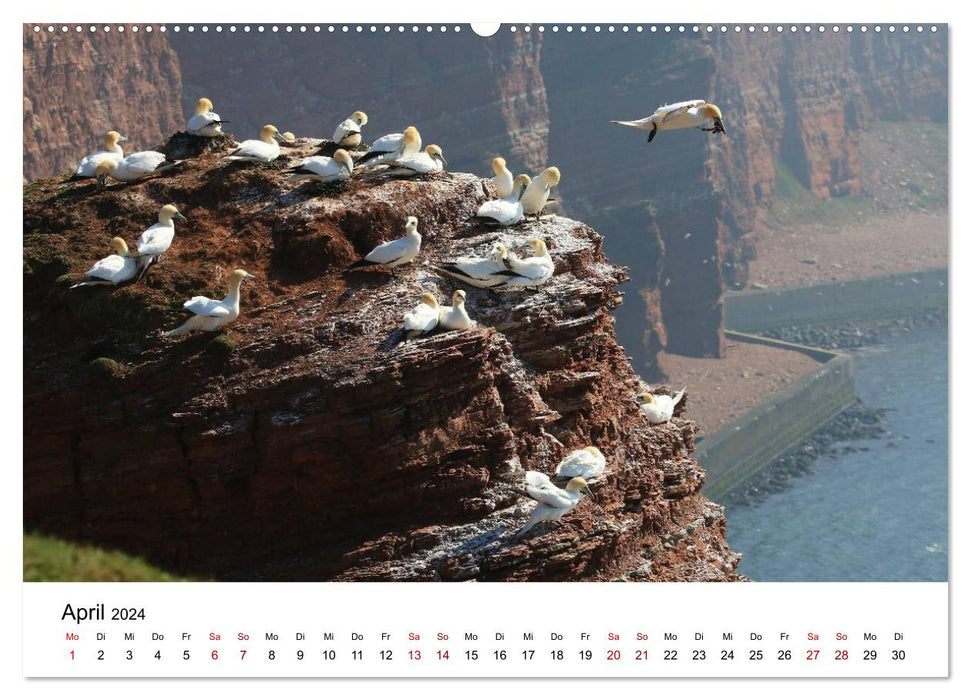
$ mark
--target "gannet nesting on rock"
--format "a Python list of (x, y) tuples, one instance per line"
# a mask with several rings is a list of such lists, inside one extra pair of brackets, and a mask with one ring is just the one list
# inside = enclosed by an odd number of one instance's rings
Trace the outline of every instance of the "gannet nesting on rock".
[(419, 254), (422, 238), (417, 228), (418, 222), (417, 217), (409, 216), (406, 221), (406, 232), (404, 237), (378, 245), (362, 260), (350, 265), (351, 269), (374, 265), (384, 265), (393, 269), (398, 266), (411, 262)]
[(259, 139), (247, 140), (242, 142), (237, 149), (223, 157), (237, 161), (270, 162), (276, 159), (280, 154), (279, 142), (283, 140), (283, 136), (274, 125), (266, 125), (261, 129)]
[(294, 133), (289, 131), (287, 131), (282, 133), (282, 138), (284, 142), (289, 143), (293, 143), (296, 141), (296, 137)]
[(535, 214), (539, 216), (546, 204), (552, 187), (556, 186), (560, 181), (561, 177), (559, 169), (555, 167), (547, 167), (540, 175), (533, 179), (522, 196), (521, 201), (524, 215)]
[(104, 258), (95, 263), (85, 274), (90, 279), (70, 286), (71, 289), (84, 286), (103, 285), (110, 285), (114, 286), (134, 278), (137, 272), (136, 262), (131, 256), (127, 245), (121, 237), (116, 237), (111, 240), (110, 244), (115, 253)]
[(368, 123), (368, 116), (362, 111), (355, 111), (350, 117), (339, 124), (334, 133), (332, 140), (341, 147), (354, 148), (360, 145), (362, 139), (361, 132), (361, 128)]
[(503, 262), (507, 255), (506, 246), (501, 242), (496, 242), (491, 249), (489, 257), (485, 258), (477, 257), (461, 257), (443, 264), (437, 268), (441, 272), (475, 287), (482, 288), (488, 288), (499, 285), (507, 279), (511, 272)]
[(506, 278), (504, 282), (495, 286), (500, 288), (517, 287), (528, 287), (542, 285), (552, 277), (555, 266), (543, 240), (532, 236), (527, 241), (534, 255), (521, 259), (511, 254), (507, 255), (504, 261), (510, 273)]
[(105, 135), (103, 142), (103, 150), (91, 153), (80, 161), (74, 173), (69, 181), (96, 177), (96, 166), (103, 160), (109, 158), (119, 161), (124, 158), (123, 148), (118, 144), (128, 141), (126, 137), (122, 136), (116, 131), (108, 131)]
[(529, 175), (521, 174), (516, 177), (511, 193), (503, 199), (485, 201), (479, 208), (474, 218), (476, 222), (489, 225), (510, 226), (516, 225), (523, 219), (524, 213), (522, 202), (522, 198), (530, 185), (531, 181)]
[(420, 152), (422, 143), (420, 134), (414, 126), (410, 126), (402, 133), (389, 134), (380, 138), (373, 143), (370, 148), (358, 161), (359, 166), (367, 163), (368, 167), (395, 160), (399, 158)]
[(215, 300), (202, 296), (194, 297), (184, 303), (184, 309), (194, 314), (183, 324), (177, 328), (164, 333), (164, 337), (175, 337), (191, 331), (212, 331), (235, 320), (240, 314), (240, 285), (244, 279), (252, 279), (256, 277), (241, 269), (237, 269), (230, 276), (227, 296), (221, 300)]
[(130, 155), (120, 160), (108, 158), (101, 161), (96, 165), (95, 174), (99, 190), (105, 187), (109, 176), (114, 179), (123, 182), (129, 182), (134, 181), (156, 172), (161, 172), (182, 162), (169, 160), (165, 154), (155, 151), (142, 151)]
[(427, 292), (421, 295), (420, 303), (404, 315), (403, 325), (404, 339), (409, 340), (430, 333), (438, 325), (440, 308), (437, 299), (433, 294)]
[(466, 294), (464, 290), (459, 289), (453, 293), (452, 300), (452, 305), (449, 307), (441, 307), (439, 311), (439, 325), (443, 328), (449, 330), (465, 330), (470, 328), (473, 324), (465, 308)]
[(581, 477), (574, 477), (569, 481), (564, 489), (557, 488), (546, 475), (535, 471), (526, 471), (525, 476), (525, 485), (527, 493), (538, 502), (525, 526), (516, 533), (517, 538), (522, 536), (537, 523), (548, 520), (558, 520), (576, 506), (583, 490), (589, 491), (586, 481)]
[(311, 179), (323, 183), (345, 180), (351, 177), (355, 163), (345, 149), (337, 149), (332, 157), (322, 156), (312, 156), (304, 159), (299, 166), (290, 170), (288, 175), (292, 179)]
[[(698, 127), (705, 131), (716, 133), (725, 133), (721, 110), (716, 105), (700, 100), (691, 100), (658, 107), (654, 114), (635, 121), (622, 121), (612, 120), (612, 123), (628, 126), (642, 130), (649, 130), (648, 142), (652, 142), (658, 131), (694, 127)], [(705, 126), (710, 120), (714, 126)]]
[(501, 157), (495, 157), (492, 162), (492, 169), (495, 176), (491, 179), (496, 187), (498, 198), (507, 198), (513, 191), (514, 180), (512, 172), (507, 169), (505, 159)]
[(640, 412), (647, 417), (648, 421), (653, 424), (660, 424), (668, 422), (673, 416), (674, 409), (683, 397), (686, 387), (673, 396), (663, 395), (655, 395), (649, 392), (643, 392), (637, 395), (634, 400), (640, 405)]
[(590, 446), (572, 452), (560, 462), (555, 471), (555, 476), (564, 478), (579, 477), (588, 480), (598, 477), (605, 471), (606, 459), (597, 447)]
[(206, 137), (213, 137), (222, 135), (222, 130), (221, 125), (230, 122), (221, 120), (220, 116), (212, 111), (214, 105), (208, 98), (202, 97), (197, 102), (194, 115), (187, 120), (186, 126), (189, 133), (194, 135)]
[(158, 222), (144, 231), (137, 241), (138, 259), (138, 280), (142, 277), (150, 266), (160, 260), (162, 256), (169, 248), (173, 240), (175, 232), (174, 217), (185, 222), (187, 218), (181, 214), (174, 205), (168, 204), (161, 208), (158, 215)]
[(411, 176), (418, 174), (427, 174), (444, 171), (444, 167), (447, 163), (439, 146), (431, 144), (423, 151), (410, 155), (403, 156), (389, 163), (391, 167), (388, 171), (388, 175)]

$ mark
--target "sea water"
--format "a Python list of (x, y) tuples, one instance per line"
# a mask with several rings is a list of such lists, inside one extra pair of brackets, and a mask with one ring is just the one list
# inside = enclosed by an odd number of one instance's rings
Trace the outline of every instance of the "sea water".
[(945, 327), (914, 330), (888, 339), (885, 343), (854, 350), (856, 393), (869, 408), (885, 408), (888, 434), (880, 438), (836, 443), (837, 450), (848, 444), (860, 451), (820, 459), (813, 465), (816, 472), (791, 480), (789, 489), (771, 495), (759, 506), (727, 506), (727, 540), (734, 551), (745, 553), (738, 571), (758, 581), (947, 581), (947, 336)]

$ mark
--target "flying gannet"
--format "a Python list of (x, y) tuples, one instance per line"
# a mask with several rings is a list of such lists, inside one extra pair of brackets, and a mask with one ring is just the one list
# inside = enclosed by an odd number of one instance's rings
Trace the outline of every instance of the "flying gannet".
[(490, 225), (511, 226), (518, 224), (523, 219), (524, 213), (522, 198), (530, 186), (531, 180), (528, 175), (523, 174), (516, 176), (511, 193), (503, 199), (486, 201), (480, 206), (474, 218), (478, 222)]
[(138, 258), (138, 280), (142, 277), (150, 266), (161, 260), (163, 254), (169, 249), (175, 234), (175, 225), (173, 219), (176, 218), (184, 222), (187, 218), (181, 214), (173, 204), (167, 204), (160, 209), (158, 216), (158, 222), (147, 229), (142, 233), (137, 242)]
[(444, 263), (436, 269), (454, 278), (479, 288), (488, 288), (496, 286), (507, 280), (511, 273), (504, 263), (507, 253), (506, 246), (501, 242), (496, 242), (491, 249), (489, 257), (485, 258), (477, 257), (460, 257)]
[(508, 197), (513, 191), (514, 181), (513, 175), (506, 165), (505, 159), (501, 157), (495, 157), (492, 162), (492, 168), (494, 175), (492, 180), (496, 188), (498, 197), (501, 199)]
[(465, 308), (466, 294), (464, 290), (459, 289), (454, 292), (452, 298), (452, 305), (449, 307), (441, 307), (439, 311), (439, 325), (443, 328), (450, 330), (465, 330), (470, 328), (472, 324), (471, 320)]
[[(624, 121), (612, 120), (612, 123), (628, 126), (642, 130), (649, 130), (648, 142), (652, 142), (658, 131), (694, 127), (698, 127), (705, 131), (716, 133), (725, 133), (721, 110), (716, 105), (700, 100), (691, 100), (658, 107), (654, 114), (635, 121)], [(703, 126), (709, 121), (713, 122), (713, 126)]]
[(280, 154), (279, 142), (283, 140), (283, 136), (274, 125), (266, 125), (261, 129), (259, 139), (246, 140), (239, 144), (238, 148), (224, 157), (235, 161), (270, 162), (276, 159)]
[(522, 536), (535, 525), (541, 521), (552, 520), (558, 520), (576, 506), (581, 496), (581, 492), (585, 490), (590, 493), (586, 481), (581, 477), (574, 477), (569, 481), (564, 489), (557, 488), (546, 475), (535, 471), (525, 472), (526, 492), (538, 502), (525, 526), (516, 533), (517, 538)]
[(103, 150), (91, 153), (80, 161), (74, 174), (70, 179), (72, 181), (87, 178), (94, 178), (97, 165), (103, 160), (109, 158), (121, 160), (125, 157), (122, 147), (118, 144), (128, 141), (127, 137), (122, 136), (116, 131), (109, 131), (104, 135)]
[(378, 245), (360, 261), (351, 265), (351, 269), (373, 265), (385, 265), (393, 270), (398, 266), (411, 262), (419, 254), (422, 238), (417, 228), (418, 224), (418, 217), (408, 216), (406, 222), (406, 232), (404, 237)]
[(99, 190), (105, 187), (109, 176), (114, 179), (123, 182), (129, 182), (134, 181), (156, 172), (161, 172), (182, 162), (169, 160), (165, 154), (155, 151), (144, 151), (134, 153), (120, 160), (109, 158), (100, 161), (95, 168), (95, 175)]
[(184, 303), (183, 308), (193, 314), (188, 320), (176, 329), (163, 333), (164, 337), (175, 337), (191, 331), (212, 331), (235, 320), (240, 314), (240, 285), (244, 279), (253, 279), (255, 276), (241, 269), (237, 269), (230, 276), (227, 296), (221, 300), (215, 300), (202, 296), (194, 297)]
[(552, 187), (556, 186), (560, 181), (561, 177), (559, 169), (555, 167), (548, 167), (538, 176), (532, 180), (521, 199), (524, 215), (536, 214), (538, 218), (547, 202)]
[(421, 151), (421, 137), (415, 126), (410, 126), (402, 133), (389, 134), (380, 138), (373, 143), (370, 148), (358, 161), (359, 166), (366, 163), (368, 167), (417, 153)]
[(202, 97), (197, 102), (194, 115), (186, 122), (187, 130), (190, 134), (206, 137), (213, 137), (222, 135), (222, 130), (221, 125), (231, 122), (222, 120), (218, 114), (212, 112), (213, 104), (208, 98)]
[(362, 139), (361, 132), (362, 127), (368, 123), (368, 116), (362, 111), (355, 111), (350, 117), (339, 124), (334, 133), (333, 140), (338, 145), (342, 147), (354, 148), (360, 145)]
[(428, 174), (443, 171), (447, 163), (439, 146), (433, 144), (428, 146), (425, 150), (410, 155), (406, 155), (388, 163), (391, 167), (387, 174), (405, 176), (411, 176), (417, 174)]
[(424, 335), (435, 329), (439, 322), (439, 304), (434, 294), (427, 292), (421, 295), (420, 303), (404, 315), (403, 325), (404, 339), (409, 340)]
[(673, 396), (663, 395), (655, 395), (649, 392), (643, 392), (637, 395), (634, 400), (640, 405), (640, 412), (647, 417), (648, 421), (653, 424), (661, 424), (669, 421), (672, 417), (675, 408), (682, 398), (686, 388), (682, 388), (678, 393)]
[(137, 272), (135, 260), (131, 256), (125, 241), (119, 237), (115, 237), (109, 242), (115, 253), (104, 258), (95, 263), (85, 274), (90, 279), (70, 286), (71, 289), (84, 286), (103, 285), (110, 285), (114, 286), (134, 278)]
[(299, 166), (290, 170), (288, 175), (292, 179), (311, 179), (319, 182), (326, 183), (347, 179), (351, 177), (354, 167), (354, 163), (348, 152), (343, 149), (337, 149), (332, 157), (322, 156), (312, 156), (304, 159)]
[(510, 253), (505, 257), (504, 261), (511, 274), (500, 284), (494, 286), (498, 287), (528, 287), (542, 285), (552, 277), (555, 266), (544, 241), (534, 236), (526, 240), (533, 253), (530, 257), (520, 259)]
[(605, 471), (606, 459), (599, 449), (594, 446), (590, 446), (571, 452), (558, 465), (555, 471), (555, 477), (581, 477), (588, 480), (598, 477)]

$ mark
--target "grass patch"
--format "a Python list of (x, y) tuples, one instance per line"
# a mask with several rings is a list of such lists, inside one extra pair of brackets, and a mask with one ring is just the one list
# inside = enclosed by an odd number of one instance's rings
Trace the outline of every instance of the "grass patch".
[(849, 223), (861, 220), (874, 212), (873, 203), (863, 197), (851, 196), (820, 198), (802, 184), (789, 166), (780, 160), (775, 160), (775, 183), (770, 205), (770, 210), (780, 223), (788, 224), (799, 223), (808, 223), (837, 228)]
[(168, 582), (190, 580), (166, 573), (146, 563), (139, 558), (86, 545), (79, 545), (48, 537), (27, 533), (23, 538), (23, 580), (33, 582), (87, 581), (96, 582)]
[(122, 373), (122, 369), (120, 364), (116, 361), (110, 358), (104, 357), (98, 357), (91, 361), (88, 366), (90, 371), (97, 376), (108, 377), (119, 377)]
[(226, 334), (219, 334), (206, 345), (206, 352), (218, 357), (227, 357), (232, 354), (236, 347), (236, 342)]

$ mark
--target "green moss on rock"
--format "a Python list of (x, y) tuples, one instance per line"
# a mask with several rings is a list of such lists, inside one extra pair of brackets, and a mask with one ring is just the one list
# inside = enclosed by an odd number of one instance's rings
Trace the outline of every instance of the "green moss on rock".
[(122, 369), (120, 364), (116, 361), (110, 358), (102, 357), (98, 357), (90, 362), (88, 366), (92, 373), (99, 376), (112, 377), (119, 377), (122, 373)]

